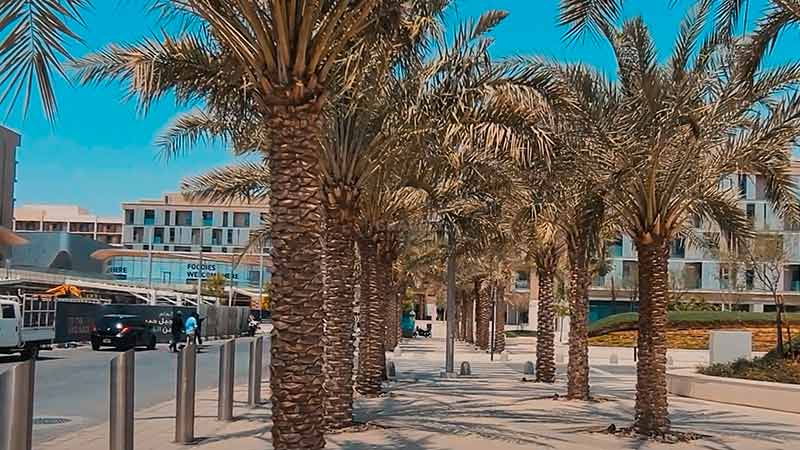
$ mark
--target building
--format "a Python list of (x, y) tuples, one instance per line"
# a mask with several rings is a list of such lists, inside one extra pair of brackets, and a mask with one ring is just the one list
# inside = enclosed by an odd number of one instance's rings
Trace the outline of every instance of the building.
[(90, 256), (95, 252), (102, 249), (110, 248), (110, 246), (86, 236), (80, 234), (63, 232), (21, 232), (17, 234), (26, 240), (25, 244), (14, 247), (9, 258), (11, 268), (15, 270), (22, 270), (26, 269), (65, 272), (98, 277), (104, 272), (103, 263)]
[(40, 232), (44, 233), (61, 232), (83, 236), (113, 246), (118, 246), (122, 244), (122, 222), (121, 218), (102, 217), (91, 214), (88, 210), (76, 205), (24, 205), (15, 209), (14, 214), (14, 231), (26, 234)]
[(13, 220), (14, 198), (14, 186), (16, 179), (16, 152), (17, 148), (20, 144), (20, 136), (16, 133), (4, 127), (0, 126), (0, 226), (11, 229)]
[(268, 204), (229, 203), (198, 201), (186, 197), (179, 193), (167, 193), (162, 198), (123, 203), (122, 248), (99, 250), (94, 256), (104, 262), (106, 273), (117, 279), (169, 286), (184, 290), (193, 290), (199, 279), (206, 281), (219, 275), (229, 285), (256, 293), (269, 278), (271, 271), (270, 245), (267, 241), (263, 248), (248, 247), (253, 233), (260, 229), (268, 211)]

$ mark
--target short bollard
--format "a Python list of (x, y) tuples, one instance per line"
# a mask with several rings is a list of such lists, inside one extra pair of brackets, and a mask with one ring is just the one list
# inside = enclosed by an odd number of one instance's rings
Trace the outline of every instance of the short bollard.
[(262, 370), (263, 346), (263, 337), (256, 337), (250, 344), (249, 374), (248, 381), (248, 403), (250, 408), (256, 408), (261, 402), (261, 392)]
[(471, 374), (471, 367), (469, 362), (467, 361), (463, 361), (460, 366), (460, 370), (459, 375), (462, 376), (470, 376)]
[(617, 354), (616, 353), (612, 353), (609, 358), (609, 363), (612, 365), (618, 365), (619, 363), (619, 358)]
[(176, 410), (175, 442), (183, 444), (191, 444), (194, 440), (195, 398), (196, 388), (196, 345), (187, 345), (178, 355)]
[(134, 450), (134, 410), (135, 360), (135, 350), (129, 350), (114, 358), (110, 363), (110, 397), (109, 446), (110, 450)]
[(675, 363), (674, 359), (670, 356), (667, 360), (667, 367), (671, 368), (672, 367), (676, 364)]
[(32, 359), (19, 364), (0, 374), (0, 450), (30, 450), (32, 446), (33, 406), (35, 371), (35, 363)]
[(394, 362), (395, 361), (387, 361), (387, 377), (391, 379), (396, 377), (396, 366)]
[(526, 361), (524, 365), (524, 375), (535, 375), (535, 368), (534, 363), (530, 361)]
[(218, 421), (229, 421), (233, 420), (233, 408), (235, 365), (235, 340), (229, 340), (222, 345), (220, 349), (218, 399)]

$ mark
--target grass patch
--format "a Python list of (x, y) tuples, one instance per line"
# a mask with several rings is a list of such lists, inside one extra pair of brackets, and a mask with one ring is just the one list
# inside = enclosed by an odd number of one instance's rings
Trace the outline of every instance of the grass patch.
[[(719, 311), (669, 311), (667, 327), (671, 330), (706, 329), (743, 328), (764, 328), (774, 326), (775, 313), (762, 313)], [(613, 315), (591, 323), (588, 328), (590, 337), (602, 336), (609, 333), (623, 331), (632, 331), (638, 329), (638, 312), (625, 313)], [(800, 325), (800, 314), (796, 313), (784, 314), (784, 320), (795, 326)]]
[(800, 362), (790, 359), (780, 359), (769, 355), (761, 358), (756, 358), (751, 361), (743, 359), (730, 363), (722, 364), (716, 364), (703, 368), (699, 368), (699, 373), (706, 375), (760, 381), (794, 384), (800, 384)]

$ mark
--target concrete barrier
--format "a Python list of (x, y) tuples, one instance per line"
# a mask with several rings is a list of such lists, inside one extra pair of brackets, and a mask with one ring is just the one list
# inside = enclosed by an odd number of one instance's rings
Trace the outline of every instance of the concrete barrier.
[(675, 395), (717, 402), (795, 413), (800, 413), (800, 385), (755, 381), (732, 378), (709, 376), (696, 373), (695, 369), (681, 369), (667, 372), (667, 379), (668, 392)]
[(711, 364), (732, 362), (742, 358), (747, 359), (752, 359), (752, 333), (745, 331), (723, 331), (715, 330), (710, 332), (709, 345), (709, 356)]

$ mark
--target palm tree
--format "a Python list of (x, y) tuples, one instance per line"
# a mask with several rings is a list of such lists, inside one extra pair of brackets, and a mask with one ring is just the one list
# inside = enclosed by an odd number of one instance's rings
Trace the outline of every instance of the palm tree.
[[(319, 393), (323, 386), (322, 363), (322, 341), (323, 329), (321, 243), (322, 223), (319, 178), (320, 139), (324, 133), (322, 111), (332, 97), (358, 79), (361, 69), (350, 65), (365, 48), (364, 42), (392, 28), (374, 20), (386, 12), (387, 4), (374, 0), (316, 2), (312, 1), (234, 2), (189, 0), (174, 3), (184, 15), (202, 24), (201, 31), (186, 34), (176, 42), (167, 38), (161, 43), (148, 41), (139, 46), (140, 54), (166, 47), (179, 47), (170, 60), (149, 59), (149, 71), (134, 71), (143, 64), (126, 48), (112, 47), (97, 56), (86, 58), (82, 70), (84, 80), (119, 78), (132, 80), (132, 88), (145, 104), (169, 89), (175, 90), (180, 100), (203, 98), (209, 108), (230, 111), (232, 107), (231, 97), (246, 97), (246, 102), (236, 112), (261, 122), (269, 140), (269, 160), (272, 181), (270, 193), (274, 265), (272, 310), (275, 330), (272, 346), (272, 365), (273, 443), (276, 448), (320, 448), (325, 445), (322, 434), (323, 402)], [(247, 86), (247, 95), (243, 95), (237, 86)]]
[[(761, 175), (767, 182), (767, 196), (779, 215), (796, 216), (798, 208), (789, 169), (790, 151), (800, 133), (800, 97), (779, 95), (786, 88), (800, 83), (800, 70), (794, 66), (779, 67), (756, 75), (755, 80), (747, 81), (741, 51), (726, 40), (707, 39), (696, 53), (686, 50), (696, 48), (700, 37), (699, 24), (708, 16), (708, 5), (692, 11), (685, 19), (672, 54), (666, 64), (659, 64), (647, 27), (639, 18), (626, 21), (620, 29), (605, 30), (617, 58), (619, 82), (611, 83), (587, 68), (578, 68), (582, 77), (564, 77), (579, 95), (575, 98), (578, 111), (585, 118), (578, 123), (581, 146), (574, 149), (580, 161), (581, 172), (591, 179), (609, 179), (603, 187), (605, 207), (615, 214), (623, 232), (632, 237), (638, 253), (640, 301), (635, 430), (646, 435), (668, 432), (670, 425), (667, 408), (666, 370), (666, 306), (669, 290), (667, 264), (669, 242), (686, 232), (686, 220), (691, 214), (718, 224), (722, 231), (736, 239), (750, 235), (749, 224), (737, 203), (737, 192), (724, 180), (739, 172)], [(602, 122), (592, 113), (599, 107), (605, 110)]]
[(53, 121), (57, 113), (56, 97), (53, 86), (53, 76), (54, 72), (66, 79), (66, 75), (62, 65), (62, 60), (73, 60), (67, 48), (70, 43), (81, 42), (80, 38), (72, 29), (73, 25), (83, 24), (81, 12), (90, 6), (90, 0), (6, 0), (0, 8), (0, 53), (0, 85), (6, 85), (0, 96), (0, 104), (9, 101), (7, 110), (11, 110), (20, 94), (24, 93), (23, 109), (27, 111), (33, 92), (35, 79), (44, 114), (48, 120)]

